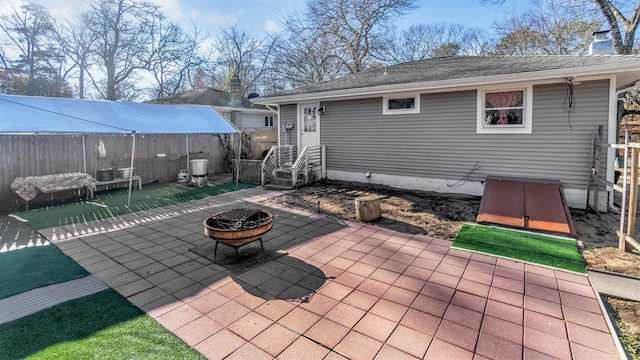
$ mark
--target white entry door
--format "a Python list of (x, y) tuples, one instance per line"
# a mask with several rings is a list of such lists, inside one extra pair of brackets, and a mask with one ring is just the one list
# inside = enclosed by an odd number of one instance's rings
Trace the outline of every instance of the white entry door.
[(317, 104), (303, 104), (300, 106), (299, 123), (299, 145), (298, 152), (302, 151), (307, 146), (314, 146), (320, 144), (319, 123), (319, 117), (317, 109), (318, 108)]

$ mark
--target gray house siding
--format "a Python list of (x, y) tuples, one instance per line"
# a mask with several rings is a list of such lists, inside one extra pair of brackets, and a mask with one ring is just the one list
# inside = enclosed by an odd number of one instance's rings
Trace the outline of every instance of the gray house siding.
[(562, 109), (567, 87), (562, 84), (533, 86), (533, 125), (531, 134), (476, 134), (477, 91), (453, 92), (421, 95), (421, 114), (382, 115), (382, 98), (324, 102), (327, 111), (321, 116), (321, 143), (327, 145), (327, 167), (329, 171), (369, 172), (414, 177), (449, 179), (450, 184), (465, 178), (471, 181), (483, 181), (487, 175), (551, 179), (561, 180), (567, 188), (586, 188), (589, 166), (591, 137), (599, 125), (605, 126), (605, 137), (608, 121), (608, 81), (583, 82), (575, 87), (575, 109), (571, 113), (571, 128), (568, 121), (568, 114)]
[[(290, 104), (288, 105), (280, 105), (280, 114), (278, 127), (280, 134), (280, 145), (284, 146), (289, 145), (297, 145), (297, 135), (298, 131), (297, 126), (297, 104)], [(288, 122), (294, 122), (294, 128), (285, 132), (282, 125)]]

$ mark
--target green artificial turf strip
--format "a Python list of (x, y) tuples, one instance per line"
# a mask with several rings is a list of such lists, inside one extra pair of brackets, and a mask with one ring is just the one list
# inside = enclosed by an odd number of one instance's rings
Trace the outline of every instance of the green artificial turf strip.
[[(109, 218), (127, 213), (128, 189), (117, 189), (96, 193), (96, 197), (87, 202), (83, 201), (50, 207), (45, 207), (15, 214), (29, 221), (28, 225), (35, 230), (74, 224), (80, 224), (91, 221)], [(131, 207), (133, 212), (155, 208), (209, 197), (235, 191), (235, 183), (189, 189), (168, 184), (156, 183), (145, 185), (142, 190), (131, 191)], [(251, 184), (239, 183), (238, 190), (255, 187)], [(90, 203), (100, 204), (104, 206), (94, 205)]]
[(154, 320), (113, 290), (109, 289), (89, 296), (67, 302), (0, 326), (0, 359), (16, 359), (20, 358), (43, 359), (203, 359), (204, 357), (186, 344)]
[(0, 253), (0, 299), (4, 298), (37, 288), (87, 276), (89, 273), (72, 259), (66, 255), (54, 245), (28, 247), (16, 250)]
[(488, 253), (568, 270), (586, 274), (585, 263), (579, 252), (575, 241), (505, 229), (485, 226), (464, 224), (453, 243), (456, 247)]

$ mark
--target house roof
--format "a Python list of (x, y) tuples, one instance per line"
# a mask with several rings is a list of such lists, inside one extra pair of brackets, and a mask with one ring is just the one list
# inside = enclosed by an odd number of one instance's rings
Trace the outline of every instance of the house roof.
[(312, 95), (316, 98), (340, 97), (388, 92), (410, 91), (424, 89), (440, 89), (498, 83), (556, 78), (560, 81), (564, 77), (600, 75), (627, 72), (638, 73), (634, 80), (640, 79), (640, 56), (636, 55), (541, 55), (537, 56), (459, 56), (435, 58), (398, 64), (379, 68), (320, 83), (314, 84), (253, 99), (254, 102), (263, 104), (274, 103), (282, 103), (286, 101), (308, 98)]
[(186, 105), (171, 106), (156, 104), (147, 104), (75, 99), (4, 95), (0, 95), (0, 112), (4, 121), (0, 121), (0, 133), (33, 133), (37, 132), (58, 133), (117, 133), (134, 131), (140, 133), (176, 133), (180, 134), (199, 133), (237, 133), (238, 131), (212, 108), (208, 106)]
[(240, 97), (240, 103), (234, 103), (230, 92), (221, 91), (212, 87), (206, 87), (187, 91), (182, 93), (153, 100), (147, 101), (145, 103), (168, 104), (189, 104), (206, 105), (225, 108), (236, 108), (242, 110), (250, 109), (253, 110), (257, 110), (272, 111), (263, 105), (253, 104), (247, 97)]

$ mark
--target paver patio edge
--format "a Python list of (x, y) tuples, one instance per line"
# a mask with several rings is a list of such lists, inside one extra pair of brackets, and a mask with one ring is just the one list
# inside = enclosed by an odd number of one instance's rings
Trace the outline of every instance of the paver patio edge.
[(621, 359), (627, 359), (628, 357), (623, 345), (617, 335), (617, 332), (608, 314), (608, 312), (602, 300), (602, 295), (594, 289), (596, 293), (596, 298), (603, 314), (608, 328), (611, 335), (613, 339)]

